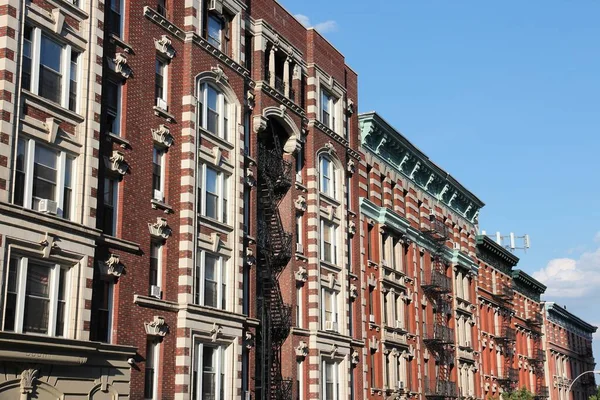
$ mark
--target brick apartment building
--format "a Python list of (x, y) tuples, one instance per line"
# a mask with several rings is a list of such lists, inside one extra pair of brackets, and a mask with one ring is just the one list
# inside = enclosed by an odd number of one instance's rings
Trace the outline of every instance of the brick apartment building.
[[(596, 386), (593, 374), (584, 374), (577, 381), (573, 382), (581, 373), (596, 369), (592, 349), (592, 335), (596, 332), (597, 328), (575, 316), (564, 307), (552, 302), (546, 302), (544, 306), (545, 313), (544, 326), (545, 349), (547, 356), (547, 365), (545, 370), (546, 380), (550, 385), (550, 399), (563, 400), (586, 400), (592, 395), (596, 393)], [(567, 391), (573, 383), (571, 394)]]
[(525, 274), (512, 269), (519, 259), (486, 238), (478, 236), (477, 217), (483, 203), (376, 114), (358, 115), (357, 76), (338, 51), (315, 30), (305, 28), (274, 0), (0, 0), (0, 91), (0, 305), (0, 398), (179, 399), (336, 399), (458, 397), (482, 398), (504, 391), (516, 377), (543, 398), (542, 388), (551, 378), (539, 375), (540, 295), (544, 287)]

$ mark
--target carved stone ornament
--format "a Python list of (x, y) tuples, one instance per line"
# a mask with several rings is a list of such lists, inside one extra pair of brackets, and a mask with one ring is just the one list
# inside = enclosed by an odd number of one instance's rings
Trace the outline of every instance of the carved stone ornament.
[(300, 358), (304, 358), (308, 356), (309, 352), (308, 346), (306, 342), (302, 341), (300, 341), (298, 346), (295, 349), (296, 357)]
[(65, 19), (65, 15), (62, 13), (60, 8), (54, 8), (51, 12), (52, 19), (53, 25), (53, 29), (55, 33), (60, 35), (63, 29)]
[(20, 388), (21, 394), (32, 394), (34, 389), (34, 383), (37, 378), (38, 370), (34, 369), (26, 369), (21, 373)]
[(369, 341), (369, 346), (371, 350), (377, 351), (379, 348), (379, 341), (376, 337), (372, 336)]
[(60, 125), (63, 121), (57, 118), (51, 117), (47, 118), (44, 124), (44, 125), (48, 132), (48, 142), (51, 143), (55, 143), (56, 139), (57, 138)]
[(255, 344), (255, 338), (251, 331), (245, 331), (243, 342), (245, 347), (248, 349), (250, 349), (254, 348)]
[(253, 129), (256, 134), (260, 133), (266, 129), (268, 123), (268, 119), (265, 117), (261, 115), (257, 115), (253, 117)]
[(49, 258), (52, 253), (56, 253), (61, 250), (57, 242), (61, 241), (56, 236), (56, 238), (52, 235), (46, 232), (43, 240), (39, 243), (42, 248), (42, 257), (46, 259)]
[(303, 283), (307, 282), (308, 278), (308, 273), (307, 269), (301, 266), (295, 273), (295, 279), (297, 283)]
[(355, 235), (357, 231), (356, 224), (354, 221), (349, 221), (348, 226), (348, 233), (350, 236), (354, 236)]
[(248, 167), (247, 169), (246, 167), (246, 175), (245, 182), (248, 187), (254, 187), (256, 184), (256, 179), (254, 175), (254, 172), (252, 168)]
[(296, 199), (294, 203), (296, 210), (302, 213), (304, 213), (307, 209), (307, 202), (305, 197), (301, 195), (299, 195), (297, 199)]
[(330, 350), (330, 357), (333, 358), (335, 357), (338, 351), (338, 345), (336, 344), (332, 344)]
[(247, 90), (246, 95), (246, 99), (247, 105), (250, 110), (253, 110), (255, 105), (255, 95), (253, 91), (251, 90)]
[(218, 84), (222, 81), (227, 83), (229, 79), (227, 75), (225, 73), (221, 65), (217, 65), (216, 67), (211, 67), (211, 71), (215, 74), (215, 80)]
[(332, 155), (336, 153), (336, 150), (332, 142), (330, 141), (329, 141), (325, 144), (324, 148), (325, 147), (326, 152)]
[(170, 128), (162, 123), (157, 129), (152, 129), (152, 135), (154, 143), (158, 145), (168, 149), (173, 145), (174, 141), (174, 137), (170, 132)]
[(168, 226), (167, 220), (165, 218), (157, 217), (157, 221), (154, 223), (148, 223), (149, 230), (151, 235), (158, 238), (165, 239), (171, 236), (172, 230)]
[(174, 59), (176, 52), (169, 37), (166, 35), (162, 35), (160, 39), (154, 39), (156, 50), (166, 57), (170, 59)]
[(355, 160), (349, 160), (347, 164), (347, 172), (350, 174), (354, 174), (356, 171), (356, 165), (354, 161)]
[(355, 299), (358, 297), (358, 289), (356, 285), (351, 283), (349, 291), (350, 298), (354, 300)]
[(348, 98), (347, 103), (347, 108), (346, 110), (348, 115), (350, 115), (354, 114), (354, 110), (355, 106), (354, 101), (350, 98)]
[(252, 248), (248, 247), (246, 249), (246, 265), (249, 267), (251, 267), (255, 265), (256, 263), (256, 259), (253, 253), (253, 252)]
[(351, 355), (351, 364), (354, 366), (358, 365), (360, 361), (359, 354), (360, 353), (356, 350), (354, 350)]
[(165, 321), (163, 317), (158, 316), (154, 316), (154, 320), (150, 322), (144, 323), (146, 332), (147, 335), (152, 336), (165, 337), (169, 332), (169, 328)]
[(111, 171), (115, 172), (121, 175), (125, 175), (129, 168), (129, 164), (125, 160), (124, 154), (116, 150), (114, 150), (111, 157), (109, 159), (110, 163), (108, 167), (109, 167)]
[(117, 74), (121, 75), (124, 79), (128, 79), (133, 73), (133, 71), (128, 63), (127, 57), (122, 53), (116, 53), (115, 58), (113, 59), (108, 59), (109, 68)]
[(216, 342), (218, 338), (218, 336), (222, 333), (223, 329), (223, 327), (222, 326), (217, 324), (218, 323), (213, 323), (213, 327), (210, 332), (212, 342)]
[(111, 256), (104, 263), (106, 267), (106, 274), (114, 276), (118, 278), (124, 273), (124, 265), (120, 261), (119, 255), (115, 254), (111, 254)]

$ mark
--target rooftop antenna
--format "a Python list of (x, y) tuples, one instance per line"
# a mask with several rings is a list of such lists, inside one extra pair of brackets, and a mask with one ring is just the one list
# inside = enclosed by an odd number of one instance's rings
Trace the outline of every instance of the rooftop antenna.
[(493, 239), (496, 243), (510, 251), (514, 253), (517, 250), (523, 250), (525, 253), (530, 247), (530, 238), (528, 234), (520, 236), (515, 235), (515, 233), (511, 232), (507, 235), (502, 235), (499, 231), (492, 235), (488, 235), (485, 230), (482, 230), (482, 235)]

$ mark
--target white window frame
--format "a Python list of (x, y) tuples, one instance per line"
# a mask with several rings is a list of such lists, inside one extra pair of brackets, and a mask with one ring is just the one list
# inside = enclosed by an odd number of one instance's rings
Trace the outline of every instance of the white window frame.
[[(160, 166), (159, 185), (159, 189), (154, 189), (152, 195), (154, 199), (164, 203), (165, 199), (165, 183), (166, 161), (166, 150), (155, 146), (154, 145), (153, 150), (153, 168), (155, 163), (156, 164)], [(158, 190), (162, 194), (162, 198), (157, 198), (155, 195), (154, 190)], [(158, 160), (158, 164), (154, 162), (155, 156)]]
[[(38, 142), (35, 140), (24, 137), (19, 139), (24, 141), (24, 152), (25, 158), (24, 163), (25, 177), (24, 181), (23, 208), (33, 209), (33, 192), (34, 174), (35, 154), (37, 146), (41, 146), (52, 151), (57, 153), (57, 169), (55, 200), (57, 204), (57, 216), (70, 220), (72, 219), (76, 208), (75, 200), (76, 200), (75, 192), (77, 172), (76, 157), (62, 150)], [(63, 215), (65, 182), (66, 164), (70, 158), (71, 165), (71, 206), (70, 215)]]
[[(199, 103), (198, 107), (202, 109), (199, 118), (200, 120), (198, 124), (203, 130), (224, 140), (231, 143), (232, 139), (233, 113), (233, 106), (227, 99), (224, 93), (215, 85), (208, 82), (202, 82), (199, 86)], [(218, 113), (217, 132), (208, 131), (208, 89), (209, 85), (217, 94), (217, 110), (214, 110)]]
[[(63, 329), (64, 335), (59, 337), (69, 338), (69, 332), (71, 288), (71, 269), (62, 265), (19, 254), (11, 254), (7, 259), (9, 263), (11, 259), (18, 259), (16, 273), (17, 279), (16, 283), (17, 295), (15, 307), (14, 333), (23, 334), (25, 307), (28, 266), (31, 259), (36, 265), (46, 266), (50, 269), (49, 278), (49, 310), (47, 334), (31, 333), (25, 334), (40, 335), (56, 337), (58, 298), (60, 273), (61, 269), (66, 271), (64, 285), (65, 295), (64, 325)], [(5, 286), (9, 280), (6, 278)], [(5, 272), (8, 274), (8, 267)], [(3, 321), (3, 329), (5, 321)]]
[[(340, 392), (342, 392), (341, 388), (340, 379), (340, 363), (335, 361), (322, 360), (322, 394), (321, 398), (324, 400), (340, 400), (342, 396)], [(333, 382), (333, 398), (328, 398), (326, 389), (327, 379), (327, 364), (332, 365), (332, 370), (333, 374), (332, 378)]]
[[(337, 114), (338, 112), (338, 106), (339, 100), (329, 91), (321, 88), (320, 99), (320, 110), (319, 117), (322, 123), (334, 132), (338, 132), (337, 126), (339, 118)], [(325, 119), (323, 115), (325, 103), (326, 101), (328, 106), (329, 111), (327, 121), (323, 119)]]
[[(113, 224), (111, 231), (113, 232), (109, 235), (116, 236), (117, 232), (118, 216), (118, 203), (119, 181), (116, 179), (106, 177), (104, 183), (104, 191), (106, 191), (107, 185), (113, 185), (113, 196), (112, 200), (113, 204), (113, 214), (112, 218)], [(106, 207), (105, 210), (106, 213)], [(103, 195), (104, 197), (104, 192)]]
[(303, 285), (297, 285), (296, 288), (296, 326), (299, 328), (303, 328), (304, 309), (303, 292)]
[(301, 146), (299, 150), (298, 150), (296, 154), (295, 171), (295, 176), (296, 182), (301, 183), (302, 183), (303, 179), (302, 178), (302, 169), (304, 154), (304, 147), (301, 143)]
[[(321, 250), (321, 260), (333, 265), (337, 265), (339, 257), (338, 256), (338, 236), (339, 226), (335, 223), (329, 220), (321, 219), (321, 227), (320, 244)], [(326, 227), (331, 230), (331, 260), (326, 259), (325, 254), (325, 231)]]
[[(126, 0), (117, 0), (120, 2), (119, 19), (119, 32), (110, 32), (116, 35), (120, 38), (122, 38), (124, 33), (125, 9), (124, 7)], [(112, 0), (108, 6), (107, 7), (107, 11), (112, 11), (112, 5), (114, 0)], [(113, 28), (112, 26), (111, 29)]]
[(107, 307), (108, 314), (107, 329), (107, 339), (106, 343), (110, 344), (113, 343), (113, 335), (112, 335), (114, 304), (113, 300), (114, 298), (114, 282), (110, 281), (103, 281), (104, 284), (108, 285), (107, 302), (108, 306)]
[[(168, 95), (169, 89), (168, 85), (169, 65), (167, 61), (161, 57), (157, 55), (155, 62), (155, 76), (156, 74), (156, 64), (159, 63), (162, 67), (162, 95), (158, 96), (154, 93), (156, 97), (155, 104), (158, 108), (168, 111)], [(159, 103), (164, 102), (164, 107)]]
[(157, 271), (156, 285), (162, 289), (162, 275), (163, 253), (163, 244), (157, 241), (152, 241), (151, 244), (150, 255), (152, 259), (152, 253), (156, 248), (156, 252), (157, 258), (156, 256), (157, 267), (156, 271)]
[(116, 85), (117, 104), (115, 106), (116, 111), (113, 116), (113, 111), (107, 109), (107, 114), (114, 117), (116, 129), (113, 129), (108, 132), (116, 136), (121, 136), (122, 116), (122, 90), (123, 86), (121, 83), (110, 80), (110, 84)]
[[(216, 367), (215, 368), (215, 374), (219, 377), (216, 381), (213, 400), (222, 400), (229, 399), (231, 395), (231, 385), (227, 384), (231, 381), (229, 365), (231, 365), (232, 355), (230, 354), (232, 350), (232, 346), (227, 346), (223, 344), (208, 344), (201, 341), (197, 341), (194, 346), (194, 360), (193, 371), (196, 371), (196, 380), (195, 384), (196, 392), (192, 394), (192, 399), (197, 400), (202, 400), (203, 366), (203, 353), (205, 348), (208, 347), (215, 349), (219, 349), (214, 354)], [(223, 389), (223, 398), (221, 398), (221, 389)], [(221, 375), (224, 378), (221, 380)], [(193, 381), (193, 373), (192, 378)]]
[[(42, 34), (48, 39), (53, 42), (62, 47), (61, 56), (61, 85), (60, 102), (55, 103), (66, 109), (69, 109), (69, 93), (71, 78), (71, 62), (72, 46), (62, 40), (58, 40), (55, 36), (45, 31), (42, 33), (42, 29), (31, 25), (32, 32), (31, 55), (31, 84), (30, 89), (31, 93), (41, 96), (39, 90), (41, 61), (41, 48)], [(77, 92), (79, 93), (81, 69), (81, 62), (77, 62), (77, 83), (78, 87)], [(76, 99), (76, 104), (74, 112), (78, 112), (79, 108), (79, 103), (80, 95)], [(79, 55), (79, 61), (81, 58), (81, 52), (75, 50)], [(49, 101), (54, 102), (53, 100), (47, 99)]]
[[(230, 188), (230, 175), (224, 171), (214, 166), (203, 163), (201, 166), (201, 181), (199, 184), (199, 189), (201, 197), (201, 202), (199, 211), (202, 216), (209, 219), (224, 223), (228, 223), (229, 219), (225, 220), (224, 218), (227, 214), (229, 205), (228, 201)], [(206, 215), (206, 201), (207, 197), (206, 184), (207, 171), (208, 167), (217, 173), (217, 183), (216, 181), (217, 189), (217, 203), (216, 218)]]
[[(228, 311), (230, 307), (230, 303), (228, 293), (231, 289), (228, 281), (230, 275), (228, 270), (229, 260), (225, 259), (222, 255), (211, 253), (201, 250), (197, 256), (199, 265), (195, 271), (195, 279), (194, 304), (217, 309)], [(216, 263), (217, 269), (216, 273), (217, 295), (217, 307), (207, 306), (204, 304), (205, 286), (205, 262), (207, 253), (212, 257), (217, 259)], [(225, 306), (223, 309), (221, 306), (225, 301)]]
[(296, 231), (296, 244), (302, 246), (303, 246), (304, 241), (303, 240), (303, 215), (300, 213), (296, 213), (295, 217)]
[(322, 330), (326, 330), (326, 324), (328, 321), (326, 318), (326, 300), (327, 302), (326, 294), (329, 294), (330, 306), (331, 308), (332, 318), (330, 321), (337, 324), (337, 329), (334, 329), (335, 332), (340, 332), (339, 300), (338, 298), (339, 292), (333, 289), (322, 287), (321, 290), (321, 294), (322, 312), (321, 316), (322, 322)]
[(300, 360), (298, 361), (297, 362), (297, 377), (298, 391), (297, 389), (298, 396), (297, 400), (304, 400), (305, 397), (304, 392), (304, 362)]
[[(339, 171), (336, 165), (331, 158), (325, 155), (321, 155), (319, 161), (320, 189), (321, 193), (322, 193), (333, 199), (338, 200), (339, 192), (337, 185), (338, 185), (338, 177)], [(326, 161), (329, 170), (327, 176), (325, 173), (325, 163)]]
[[(146, 359), (146, 363), (148, 363), (148, 360), (151, 360), (154, 373), (152, 381), (152, 397), (148, 397), (144, 396), (144, 400), (158, 400), (158, 383), (160, 360), (160, 342), (153, 340), (148, 340), (147, 343)], [(147, 357), (150, 352), (152, 357)], [(151, 352), (147, 348), (152, 348)]]

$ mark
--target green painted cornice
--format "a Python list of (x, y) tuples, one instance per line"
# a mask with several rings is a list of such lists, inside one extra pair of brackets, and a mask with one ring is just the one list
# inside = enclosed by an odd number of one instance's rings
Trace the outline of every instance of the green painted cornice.
[(484, 235), (478, 235), (476, 239), (476, 243), (479, 251), (484, 252), (493, 257), (499, 260), (504, 264), (508, 265), (510, 267), (515, 267), (520, 259), (508, 250), (500, 245), (490, 238)]
[(455, 250), (451, 250), (451, 260), (450, 260), (453, 265), (459, 265), (464, 267), (476, 274), (478, 273), (479, 266), (471, 257), (457, 249), (453, 249)]
[(557, 304), (553, 302), (548, 302), (544, 305), (547, 312), (548, 319), (561, 325), (570, 328), (574, 326), (586, 334), (590, 335), (596, 332), (598, 328), (595, 326), (590, 324), (578, 317), (568, 311), (564, 307)]
[(485, 204), (448, 173), (438, 166), (426, 155), (410, 142), (400, 133), (375, 112), (358, 114), (361, 132), (361, 144), (365, 149), (402, 174), (422, 189), (472, 223), (477, 223), (479, 211)]
[(360, 198), (360, 208), (362, 213), (366, 216), (375, 220), (379, 223), (387, 226), (405, 235), (409, 230), (410, 226), (410, 222), (398, 214), (387, 208), (377, 206), (369, 200), (365, 198)]
[(547, 287), (523, 271), (518, 269), (512, 270), (513, 288), (528, 297), (538, 302), (540, 301), (540, 295), (544, 293)]

